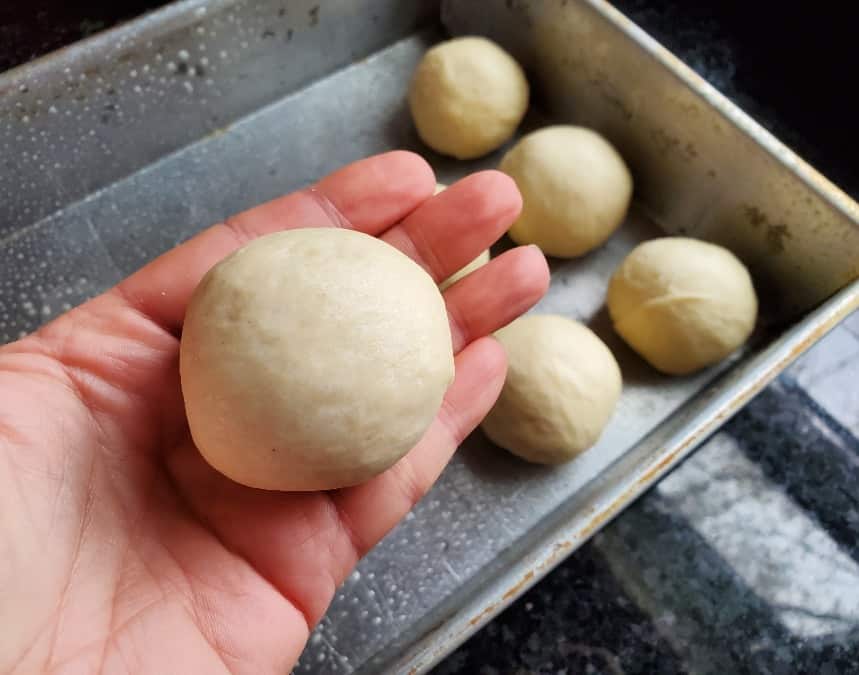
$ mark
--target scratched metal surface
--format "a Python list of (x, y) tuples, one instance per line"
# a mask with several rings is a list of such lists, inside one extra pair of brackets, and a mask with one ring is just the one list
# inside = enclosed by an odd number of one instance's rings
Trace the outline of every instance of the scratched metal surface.
[[(495, 166), (500, 152), (476, 163), (444, 160), (419, 145), (404, 106), (405, 84), (426, 46), (441, 38), (435, 3), (377, 0), (314, 2), (186, 1), (0, 78), (0, 236), (0, 337), (9, 341), (97, 292), (205, 226), (243, 208), (304, 185), (345, 162), (396, 146), (423, 151), (446, 183), (476, 168)], [(642, 204), (606, 246), (581, 261), (554, 261), (552, 288), (536, 311), (555, 311), (587, 321), (609, 343), (621, 363), (626, 387), (618, 411), (598, 447), (567, 466), (552, 469), (530, 466), (492, 447), (478, 432), (469, 439), (429, 496), (359, 567), (337, 595), (296, 670), (302, 673), (424, 670), (523, 591), (662, 474), (784, 366), (857, 304), (856, 285), (797, 322), (784, 323), (785, 317), (843, 285), (852, 274), (841, 249), (813, 244), (797, 268), (787, 296), (800, 304), (781, 303), (784, 260), (792, 260), (795, 242), (807, 242), (802, 222), (791, 222), (790, 235), (766, 235), (774, 217), (766, 204), (755, 202), (757, 224), (739, 220), (727, 232), (747, 232), (745, 252), (761, 280), (768, 320), (747, 350), (719, 368), (692, 378), (670, 379), (653, 373), (612, 335), (601, 307), (608, 274), (632, 245), (659, 232), (648, 213), (672, 230), (698, 223), (689, 213), (702, 213), (735, 182), (745, 190), (748, 178), (723, 150), (720, 188), (695, 202), (701, 176), (669, 152), (662, 163), (648, 149), (647, 138), (665, 150), (662, 136), (612, 126), (610, 117), (604, 130), (622, 146), (638, 175), (646, 169)], [(791, 197), (806, 197), (826, 216), (823, 241), (852, 245), (856, 232), (843, 197), (823, 182), (797, 181), (790, 165), (758, 159), (750, 175), (791, 187)], [(574, 52), (601, 75), (596, 82), (612, 82), (613, 50), (633, 50), (606, 22), (601, 4), (556, 2), (558, 12), (577, 12), (595, 49)], [(527, 46), (536, 23), (527, 3), (483, 3), (485, 27), (528, 59)], [(623, 92), (590, 98), (585, 80), (562, 81), (578, 94), (579, 109), (597, 123)], [(563, 88), (541, 98), (542, 112), (532, 111), (525, 128), (550, 119), (572, 120)], [(446, 24), (455, 31), (470, 29), (472, 3), (447, 2), (444, 7)], [(674, 75), (677, 89), (668, 91), (707, 114), (715, 101), (692, 97)], [(735, 151), (759, 152), (760, 139), (740, 135)], [(655, 60), (646, 67), (657, 82), (673, 64)], [(765, 248), (773, 237), (783, 244), (778, 260)], [(637, 104), (642, 115), (656, 115), (643, 97)]]

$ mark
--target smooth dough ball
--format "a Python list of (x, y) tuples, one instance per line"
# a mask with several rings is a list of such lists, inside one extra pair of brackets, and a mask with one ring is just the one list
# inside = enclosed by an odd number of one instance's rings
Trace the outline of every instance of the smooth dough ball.
[[(477, 256), (477, 257), (462, 268), (448, 277), (439, 284), (439, 289), (443, 291), (453, 284), (490, 261), (490, 251), (487, 249)], [(446, 184), (437, 183), (434, 195), (446, 189)]]
[(235, 481), (251, 487), (280, 490), (311, 490), (332, 489), (360, 483), (388, 468), (417, 443), (437, 413), (454, 372), (451, 338), (444, 301), (431, 277), (407, 256), (380, 240), (358, 232), (336, 228), (290, 230), (258, 238), (222, 261), (206, 274), (193, 295), (185, 318), (180, 351), (181, 382), (191, 434), (201, 453), (213, 467)]
[(411, 114), (420, 137), (429, 146), (440, 153), (462, 159), (476, 158), (495, 150), (511, 137), (524, 116), (528, 106), (529, 88), (523, 70), (511, 56), (496, 44), (482, 37), (463, 37), (444, 42), (428, 50), (417, 67), (412, 79), (408, 97)]
[(625, 219), (632, 193), (632, 178), (622, 158), (604, 138), (592, 130), (574, 126), (550, 126), (524, 136), (502, 159), (498, 169), (513, 177), (523, 197), (523, 208), (519, 217), (511, 227), (508, 234), (518, 244), (537, 244), (547, 255), (566, 258), (579, 256), (604, 243)]
[(684, 237), (668, 237), (648, 241), (636, 247), (625, 259), (612, 276), (608, 291), (607, 304), (615, 329), (630, 346), (658, 370), (670, 374), (687, 374), (720, 361), (744, 343), (754, 329), (758, 304), (751, 278), (745, 266), (728, 250), (718, 245)]
[(550, 464), (568, 461), (595, 444), (609, 420), (621, 393), (622, 381), (619, 367), (608, 347), (586, 326), (561, 316), (553, 315), (529, 315), (518, 319), (495, 334), (507, 352), (508, 372), (500, 397), (480, 427), (494, 443), (529, 461)]

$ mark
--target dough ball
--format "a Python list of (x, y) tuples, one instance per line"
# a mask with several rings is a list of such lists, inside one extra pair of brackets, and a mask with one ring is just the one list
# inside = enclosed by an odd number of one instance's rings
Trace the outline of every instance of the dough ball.
[(620, 369), (610, 350), (590, 329), (579, 323), (558, 315), (529, 315), (518, 319), (495, 334), (507, 352), (508, 372), (500, 397), (481, 425), (484, 432), (496, 444), (529, 461), (550, 464), (568, 461), (595, 444), (609, 420), (620, 395), (622, 386)]
[(571, 126), (552, 126), (527, 134), (503, 157), (499, 169), (514, 178), (523, 198), (523, 210), (509, 231), (510, 237), (519, 244), (537, 244), (547, 255), (566, 258), (580, 256), (604, 243), (624, 220), (632, 194), (631, 175), (619, 154), (602, 136), (587, 128)]
[[(453, 274), (439, 284), (439, 289), (443, 291), (453, 284), (490, 261), (490, 252), (488, 249), (479, 254), (475, 259)], [(434, 195), (446, 189), (446, 184), (437, 183)]]
[(496, 44), (482, 37), (465, 37), (446, 41), (428, 50), (417, 67), (412, 79), (408, 97), (411, 114), (420, 137), (429, 146), (440, 153), (462, 159), (476, 158), (495, 150), (511, 137), (524, 116), (528, 106), (529, 88), (523, 70), (513, 58)]
[(658, 370), (670, 374), (687, 374), (720, 361), (744, 343), (754, 329), (758, 303), (749, 273), (742, 263), (727, 249), (710, 243), (684, 237), (668, 237), (648, 241), (636, 247), (613, 274), (609, 286), (607, 304), (615, 329), (630, 346)]
[(191, 434), (201, 453), (214, 468), (241, 484), (257, 488), (283, 490), (331, 489), (360, 483), (388, 468), (417, 443), (435, 416), (454, 373), (451, 338), (444, 301), (431, 277), (407, 256), (374, 237), (341, 228), (295, 229), (258, 238), (222, 261), (206, 274), (192, 297), (186, 316), (180, 350), (181, 382)]

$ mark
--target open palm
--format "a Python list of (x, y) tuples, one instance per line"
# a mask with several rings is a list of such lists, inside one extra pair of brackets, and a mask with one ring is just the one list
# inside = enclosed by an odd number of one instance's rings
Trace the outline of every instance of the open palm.
[(210, 469), (193, 446), (187, 429), (178, 376), (178, 339), (186, 304), (198, 280), (214, 263), (253, 237), (289, 227), (350, 227), (378, 236), (407, 253), (440, 281), (499, 238), (519, 212), (520, 198), (511, 180), (496, 172), (475, 173), (433, 198), (434, 176), (418, 156), (398, 151), (364, 160), (334, 173), (310, 189), (272, 201), (215, 226), (158, 259), (110, 291), (50, 323), (35, 334), (0, 349), (0, 635), (0, 672), (286, 673), (296, 661), (314, 625), (353, 566), (427, 491), (458, 444), (494, 403), (503, 381), (506, 363), (501, 348), (487, 335), (528, 309), (545, 291), (548, 275), (541, 253), (528, 247), (510, 250), (444, 292), (456, 355), (456, 377), (432, 426), (418, 445), (390, 470), (363, 485), (331, 492), (279, 493), (243, 488)]

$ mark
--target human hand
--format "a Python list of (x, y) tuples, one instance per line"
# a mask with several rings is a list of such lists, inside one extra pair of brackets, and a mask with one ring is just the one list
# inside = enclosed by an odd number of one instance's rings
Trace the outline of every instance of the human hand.
[(321, 180), (313, 189), (288, 195), (235, 216), (170, 251), (106, 293), (56, 319), (32, 335), (0, 348), (0, 645), (0, 672), (288, 673), (339, 585), (358, 561), (426, 493), (458, 445), (493, 405), (505, 377), (504, 351), (488, 334), (517, 317), (541, 297), (549, 284), (546, 262), (538, 250), (526, 247), (509, 250), (444, 292), (456, 356), (456, 375), (438, 415), (420, 443), (392, 468), (361, 486), (317, 493), (280, 493), (255, 490), (233, 483), (210, 468), (194, 447), (187, 428), (178, 374), (179, 334), (187, 302), (202, 274), (227, 254), (253, 237), (291, 227), (349, 226), (379, 237), (410, 255), (438, 280), (446, 278), (501, 236), (519, 212), (522, 202), (511, 180), (498, 172), (475, 173), (432, 198), (435, 181), (430, 168), (416, 154), (393, 152), (354, 163)]

